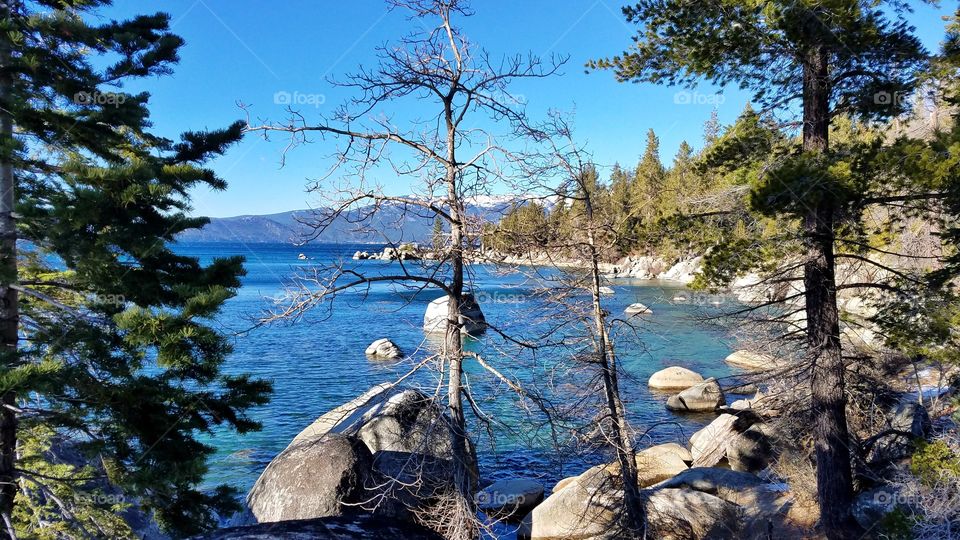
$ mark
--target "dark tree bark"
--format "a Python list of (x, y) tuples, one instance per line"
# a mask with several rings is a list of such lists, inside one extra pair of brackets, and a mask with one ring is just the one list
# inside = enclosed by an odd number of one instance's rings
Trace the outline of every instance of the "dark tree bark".
[[(9, 71), (11, 60), (11, 39), (5, 35), (0, 40), (0, 353), (6, 368), (16, 362), (18, 347), (19, 310), (16, 286), (18, 272), (16, 242), (17, 236), (14, 212), (15, 208), (15, 181), (13, 157), (15, 144), (13, 135), (14, 125), (10, 104), (13, 81)], [(0, 414), (0, 513), (8, 524), (12, 514), (17, 488), (14, 465), (17, 439), (17, 428), (18, 420), (14, 411), (16, 396), (14, 392), (8, 389), (3, 393)], [(16, 2), (5, 2), (0, 5), (0, 19), (9, 20), (16, 15)], [(0, 529), (1, 537), (10, 537), (12, 533), (7, 531), (8, 526)]]
[[(845, 413), (846, 402), (843, 361), (841, 351), (835, 270), (834, 203), (828, 186), (821, 178), (814, 178), (813, 201), (803, 222), (807, 249), (804, 273), (807, 325), (807, 343), (812, 363), (812, 377), (811, 381), (818, 496), (823, 531), (831, 540), (855, 537), (856, 526), (851, 515), (853, 493), (848, 428)], [(812, 154), (827, 153), (830, 116), (829, 53), (825, 46), (815, 45), (806, 52), (803, 72), (803, 150)], [(817, 21), (811, 20), (808, 26), (809, 33), (814, 36), (819, 30)]]

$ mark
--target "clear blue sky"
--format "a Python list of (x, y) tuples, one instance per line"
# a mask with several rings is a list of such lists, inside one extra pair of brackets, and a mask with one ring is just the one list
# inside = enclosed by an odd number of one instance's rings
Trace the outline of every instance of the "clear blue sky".
[[(141, 82), (127, 89), (151, 91), (154, 126), (159, 133), (172, 138), (184, 130), (221, 127), (243, 116), (236, 102), (252, 105), (255, 116), (282, 121), (284, 108), (273, 101), (277, 91), (315, 95), (320, 103), (302, 106), (303, 113), (329, 112), (345, 98), (344, 90), (330, 87), (326, 79), (347, 73), (372, 60), (374, 46), (397, 39), (413, 28), (402, 12), (389, 12), (384, 0), (166, 0), (162, 1), (116, 0), (115, 6), (101, 15), (115, 19), (152, 11), (166, 11), (172, 16), (173, 30), (187, 40), (174, 75)], [(747, 101), (747, 94), (727, 89), (718, 101), (715, 88), (701, 86), (689, 104), (676, 103), (678, 89), (644, 84), (617, 84), (610, 73), (584, 73), (584, 61), (623, 51), (635, 29), (626, 25), (619, 8), (627, 0), (474, 0), (476, 15), (461, 22), (467, 36), (493, 53), (569, 54), (571, 59), (560, 75), (523, 84), (513, 91), (525, 98), (533, 115), (541, 114), (548, 108), (575, 110), (577, 133), (587, 144), (600, 165), (634, 164), (643, 150), (647, 128), (654, 128), (661, 141), (661, 157), (668, 163), (683, 139), (699, 149), (704, 125), (716, 101), (721, 122), (732, 122)], [(212, 165), (231, 184), (226, 192), (194, 192), (195, 214), (217, 217), (278, 212), (311, 206), (310, 196), (303, 191), (308, 179), (323, 174), (333, 142), (319, 142), (290, 152), (285, 167), (280, 167), (281, 144), (249, 137)], [(911, 19), (928, 48), (935, 48), (943, 36), (943, 17), (953, 6), (937, 9), (918, 2), (918, 10)], [(405, 193), (408, 187), (386, 177), (383, 181), (393, 193)]]

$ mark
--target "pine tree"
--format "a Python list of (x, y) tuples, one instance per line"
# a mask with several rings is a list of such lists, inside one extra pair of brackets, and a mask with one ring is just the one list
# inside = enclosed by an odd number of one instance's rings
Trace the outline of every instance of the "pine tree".
[(817, 481), (823, 528), (829, 539), (857, 536), (851, 510), (853, 493), (849, 436), (845, 412), (846, 401), (844, 367), (839, 336), (839, 315), (836, 299), (835, 254), (838, 220), (851, 193), (828, 168), (830, 119), (844, 113), (873, 119), (897, 114), (902, 106), (896, 97), (909, 90), (923, 62), (924, 52), (903, 15), (909, 8), (905, 3), (850, 0), (831, 2), (688, 2), (684, 0), (645, 0), (624, 9), (627, 20), (643, 27), (631, 49), (620, 56), (591, 64), (596, 67), (613, 69), (618, 80), (690, 85), (701, 77), (719, 85), (737, 84), (753, 91), (756, 102), (783, 108), (799, 99), (802, 112), (802, 157), (780, 171), (774, 182), (781, 190), (778, 198), (768, 192), (768, 208), (795, 215), (803, 221), (805, 257), (804, 270), (808, 350), (813, 368), (811, 385), (817, 467)]
[(658, 216), (658, 204), (665, 174), (665, 169), (660, 159), (659, 150), (659, 140), (652, 128), (647, 132), (647, 141), (644, 153), (636, 168), (633, 182), (631, 186), (631, 204), (635, 218), (631, 228), (633, 236), (639, 247), (648, 248), (649, 237), (648, 233), (655, 223)]
[[(106, 1), (68, 2), (41, 0), (29, 4), (13, 1), (2, 4), (0, 42), (0, 230), (4, 236), (0, 256), (0, 337), (3, 347), (0, 376), (5, 408), (0, 419), (0, 511), (8, 524), (4, 537), (32, 537), (59, 524), (76, 537), (94, 537), (99, 523), (77, 521), (112, 515), (113, 505), (93, 502), (82, 494), (119, 489), (127, 504), (135, 502), (172, 534), (191, 534), (212, 526), (216, 514), (238, 509), (233, 492), (224, 486), (206, 492), (198, 489), (213, 449), (196, 438), (220, 426), (243, 432), (259, 427), (244, 414), (249, 407), (266, 402), (269, 384), (241, 375), (226, 375), (220, 372), (231, 345), (209, 322), (239, 286), (241, 258), (219, 259), (204, 267), (194, 258), (176, 255), (168, 245), (180, 231), (205, 225), (206, 219), (189, 217), (188, 190), (201, 185), (220, 190), (226, 183), (203, 165), (241, 137), (241, 122), (222, 130), (185, 133), (177, 143), (149, 134), (148, 95), (106, 91), (127, 80), (169, 73), (183, 40), (169, 32), (169, 16), (160, 14), (93, 24), (90, 9), (107, 5)], [(44, 450), (52, 444), (89, 459), (89, 467), (65, 466)], [(121, 535), (122, 523), (111, 522), (106, 529)], [(66, 499), (53, 495), (66, 489), (76, 495)]]
[(705, 122), (703, 138), (706, 147), (713, 144), (720, 135), (722, 127), (719, 121), (718, 111), (715, 107), (711, 112), (710, 118)]

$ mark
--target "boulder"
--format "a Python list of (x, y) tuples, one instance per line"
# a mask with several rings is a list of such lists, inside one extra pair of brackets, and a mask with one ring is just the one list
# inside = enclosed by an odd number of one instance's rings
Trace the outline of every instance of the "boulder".
[(730, 503), (707, 493), (685, 489), (667, 489), (659, 488), (644, 494), (648, 538), (669, 539), (742, 539), (742, 510), (738, 505)]
[(703, 382), (703, 377), (699, 374), (689, 369), (677, 366), (671, 366), (656, 372), (649, 378), (648, 385), (650, 388), (660, 390), (684, 390)]
[[(386, 515), (407, 518), (409, 509), (421, 509), (432, 500), (434, 494), (450, 489), (454, 468), (454, 454), (451, 444), (451, 423), (433, 399), (419, 391), (385, 384), (373, 388), (360, 397), (322, 416), (295, 438), (291, 448), (301, 441), (325, 433), (345, 435), (360, 440), (372, 455), (370, 484), (377, 487), (367, 498), (382, 496), (384, 501), (376, 510)], [(472, 478), (478, 478), (474, 462), (471, 467)], [(467, 458), (472, 460), (473, 449), (469, 448)]]
[(348, 402), (335, 408), (321, 416), (296, 436), (288, 447), (292, 446), (303, 440), (309, 439), (333, 431), (338, 432), (349, 431), (362, 421), (364, 414), (375, 404), (388, 398), (393, 390), (393, 386), (387, 382), (370, 388), (367, 392)]
[(773, 458), (773, 435), (769, 427), (759, 422), (757, 416), (750, 414), (736, 415), (721, 414), (718, 418), (692, 436), (690, 440), (694, 467), (711, 467), (725, 465), (736, 471), (757, 472), (767, 467)]
[(728, 463), (733, 471), (740, 471), (758, 473), (764, 469), (773, 461), (775, 454), (773, 442), (775, 436), (770, 425), (763, 423), (758, 423), (751, 426), (728, 441), (726, 448), (726, 455)]
[(740, 495), (750, 490), (766, 484), (763, 480), (752, 474), (723, 468), (707, 467), (694, 467), (686, 470), (669, 479), (654, 486), (655, 489), (684, 488), (708, 493), (737, 504), (741, 504)]
[(672, 443), (665, 443), (653, 446), (643, 450), (638, 453), (649, 455), (663, 455), (672, 454), (687, 464), (693, 463), (693, 458), (690, 450), (679, 444), (671, 442)]
[(374, 358), (395, 359), (401, 357), (402, 353), (398, 346), (388, 339), (386, 338), (381, 338), (370, 344), (365, 351), (366, 355)]
[[(659, 445), (645, 449), (636, 453), (635, 457), (637, 468), (639, 487), (647, 487), (672, 477), (688, 469), (687, 463), (684, 459), (685, 455), (675, 450), (671, 442), (666, 445)], [(619, 474), (620, 468), (616, 466), (614, 472)]]
[(614, 289), (610, 287), (606, 286), (601, 286), (603, 287), (600, 287), (599, 291), (601, 295), (614, 295), (615, 293)]
[(652, 314), (652, 310), (643, 304), (641, 303), (633, 303), (626, 307), (624, 311), (627, 315), (647, 314)]
[[(468, 334), (480, 333), (487, 328), (484, 316), (478, 303), (472, 294), (464, 294), (460, 317), (461, 328)], [(428, 305), (424, 315), (423, 324), (425, 331), (431, 333), (445, 333), (448, 320), (448, 297), (444, 296), (431, 301)]]
[(522, 518), (544, 499), (544, 486), (537, 481), (526, 479), (515, 479), (513, 480), (502, 480), (494, 483), (477, 493), (475, 497), (478, 509), (489, 516), (500, 519)]
[(769, 484), (752, 474), (721, 468), (703, 467), (694, 467), (674, 477), (651, 488), (655, 490), (682, 489), (711, 495), (743, 509), (737, 525), (741, 538), (767, 538), (772, 528), (771, 522), (782, 524), (785, 516), (795, 502), (794, 497), (788, 492), (785, 484)]
[(735, 425), (739, 417), (729, 414), (721, 414), (709, 424), (695, 433), (690, 438), (691, 453), (693, 458), (693, 466), (698, 467), (712, 467), (721, 463), (726, 457), (726, 448), (727, 442), (738, 434)]
[(779, 366), (777, 361), (770, 356), (760, 353), (744, 350), (739, 350), (729, 355), (725, 358), (725, 362), (734, 366), (753, 371), (759, 371), (773, 369)]
[(701, 383), (682, 391), (678, 394), (672, 396), (667, 400), (666, 407), (668, 410), (681, 412), (704, 412), (713, 411), (725, 404), (725, 398), (719, 385), (715, 378), (709, 378)]
[(618, 485), (618, 477), (612, 474), (608, 467), (601, 465), (590, 469), (547, 498), (524, 517), (517, 532), (517, 537), (532, 540), (561, 539), (612, 539), (617, 537), (613, 527), (623, 500), (622, 490)]
[(574, 481), (578, 478), (575, 476), (573, 477), (569, 477), (562, 479), (556, 483), (552, 491), (552, 493), (558, 492), (570, 485)]
[(356, 438), (335, 434), (327, 434), (300, 442), (286, 449), (271, 461), (258, 479), (247, 497), (247, 504), (259, 523), (343, 515), (351, 505), (362, 501), (365, 485), (372, 462), (372, 455), (365, 445)]
[(884, 431), (892, 431), (890, 433), (878, 435), (870, 450), (868, 457), (868, 462), (875, 463), (900, 459), (910, 455), (913, 440), (928, 436), (931, 429), (931, 420), (925, 407), (921, 404), (914, 402), (898, 404), (889, 415)]

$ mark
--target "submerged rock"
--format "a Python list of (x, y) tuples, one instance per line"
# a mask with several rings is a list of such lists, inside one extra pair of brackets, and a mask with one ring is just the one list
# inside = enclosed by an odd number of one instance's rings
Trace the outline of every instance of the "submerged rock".
[(656, 372), (649, 378), (648, 385), (650, 388), (660, 390), (684, 390), (703, 382), (704, 378), (699, 374), (689, 369), (677, 366), (671, 366)]

